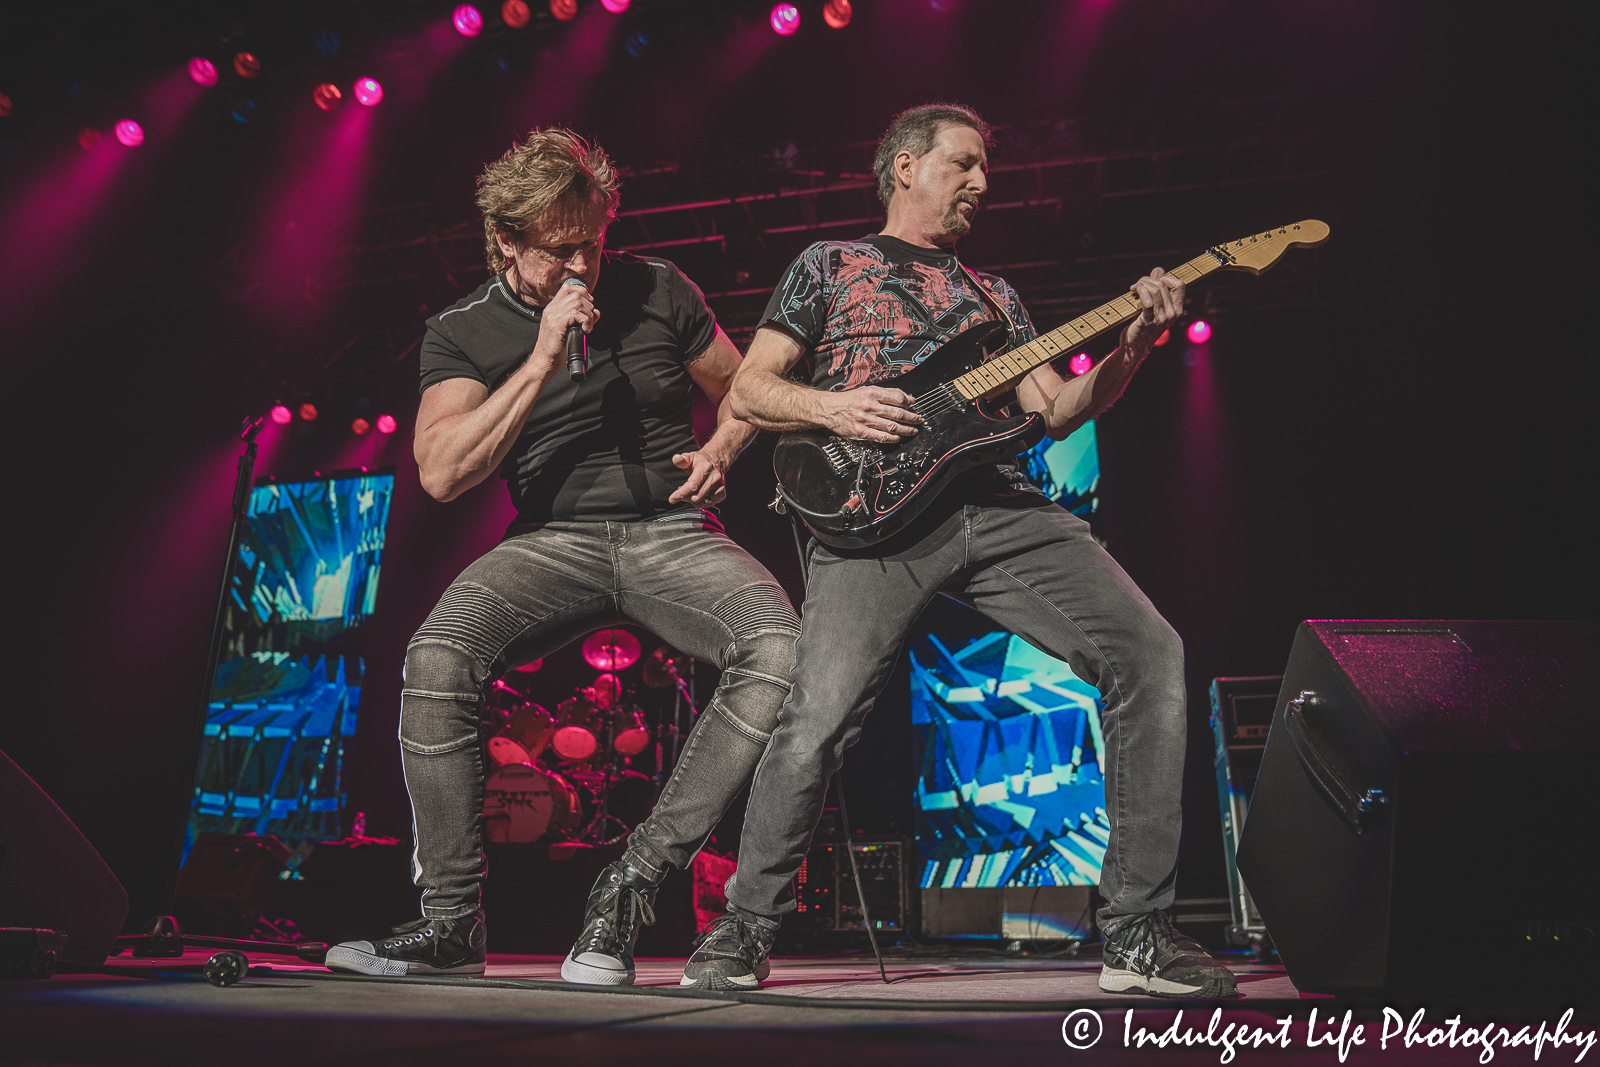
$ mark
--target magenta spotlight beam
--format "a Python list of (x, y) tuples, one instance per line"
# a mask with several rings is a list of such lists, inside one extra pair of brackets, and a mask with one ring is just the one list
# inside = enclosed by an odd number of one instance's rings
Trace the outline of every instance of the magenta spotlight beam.
[(457, 33), (465, 37), (477, 37), (483, 29), (483, 18), (481, 12), (474, 6), (470, 4), (462, 4), (455, 7), (452, 16), (452, 23)]
[(199, 86), (207, 87), (215, 85), (218, 80), (218, 73), (214, 64), (206, 58), (197, 56), (191, 59), (187, 66), (187, 72), (190, 79)]
[(799, 9), (792, 3), (778, 3), (771, 8), (769, 22), (774, 32), (781, 36), (792, 36), (798, 31), (801, 19)]
[(1212, 338), (1212, 329), (1208, 322), (1198, 319), (1190, 323), (1187, 329), (1187, 339), (1194, 344), (1205, 344)]
[(145, 137), (145, 133), (142, 126), (136, 121), (129, 119), (124, 119), (117, 122), (114, 129), (117, 140), (127, 147), (137, 147), (143, 144)]
[(627, 11), (630, 6), (631, 0), (602, 0), (602, 5), (607, 12), (619, 15)]
[(384, 93), (383, 88), (378, 81), (370, 77), (362, 77), (355, 82), (353, 92), (358, 102), (367, 107), (374, 107), (383, 101)]

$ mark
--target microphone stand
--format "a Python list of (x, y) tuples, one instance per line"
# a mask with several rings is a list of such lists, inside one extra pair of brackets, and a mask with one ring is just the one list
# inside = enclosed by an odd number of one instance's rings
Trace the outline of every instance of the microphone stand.
[(258, 415), (244, 418), (239, 436), (246, 446), (237, 463), (237, 474), (231, 503), (233, 515), (221, 581), (219, 585), (201, 689), (190, 734), (185, 769), (189, 778), (183, 783), (183, 801), (178, 811), (177, 832), (170, 881), (164, 884), (161, 895), (162, 911), (170, 911), (176, 896), (176, 889), (193, 797), (193, 777), (196, 772), (213, 690), (216, 670), (221, 656), (225, 615), (235, 559), (242, 541), (249, 497), (258, 450), (257, 438), (264, 426), (267, 417)]

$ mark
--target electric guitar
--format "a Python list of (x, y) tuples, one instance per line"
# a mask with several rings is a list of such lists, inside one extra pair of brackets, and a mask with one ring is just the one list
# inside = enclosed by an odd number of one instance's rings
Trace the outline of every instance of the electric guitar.
[[(784, 433), (776, 446), (774, 461), (781, 502), (800, 516), (819, 540), (839, 548), (871, 546), (904, 528), (959, 474), (978, 465), (1014, 457), (1044, 437), (1045, 425), (1039, 413), (1005, 416), (991, 402), (1034, 369), (1135, 317), (1141, 310), (1140, 299), (1131, 292), (1000, 356), (1006, 345), (1004, 323), (987, 321), (961, 332), (915, 367), (887, 381), (915, 398), (910, 408), (923, 418), (917, 433), (891, 446), (849, 439), (821, 429)], [(1291, 247), (1315, 247), (1326, 241), (1330, 228), (1318, 219), (1304, 221), (1214, 247), (1169, 273), (1189, 285), (1215, 270), (1236, 269), (1258, 275), (1272, 266)]]

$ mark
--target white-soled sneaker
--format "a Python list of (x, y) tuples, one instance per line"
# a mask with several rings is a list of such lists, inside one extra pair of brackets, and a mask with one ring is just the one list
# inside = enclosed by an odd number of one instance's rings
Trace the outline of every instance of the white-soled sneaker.
[(1099, 989), (1112, 993), (1140, 992), (1163, 997), (1231, 998), (1237, 995), (1236, 980), (1226, 966), (1211, 957), (1192, 940), (1171, 927), (1165, 912), (1151, 912), (1128, 922), (1105, 941)]
[(776, 937), (776, 929), (749, 922), (729, 911), (715, 919), (696, 939), (696, 949), (686, 965), (680, 986), (712, 990), (747, 990), (757, 988), (770, 974), (769, 955)]
[(643, 876), (621, 863), (614, 863), (601, 872), (587, 901), (583, 930), (561, 967), (561, 977), (569, 983), (597, 985), (632, 985), (635, 977), (633, 950), (640, 924), (653, 926), (655, 919), (652, 904), (656, 889)]
[(423, 918), (395, 927), (392, 935), (376, 943), (365, 941), (346, 942), (329, 947), (325, 957), (325, 966), (332, 971), (390, 977), (413, 975), (453, 975), (482, 976), (486, 966), (486, 928), (482, 911), (456, 919), (444, 920)]

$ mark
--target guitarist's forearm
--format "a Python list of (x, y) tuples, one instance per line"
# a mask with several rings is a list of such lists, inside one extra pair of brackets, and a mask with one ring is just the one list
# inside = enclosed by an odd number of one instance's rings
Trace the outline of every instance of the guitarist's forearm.
[(782, 432), (809, 430), (825, 424), (818, 404), (821, 395), (818, 390), (800, 385), (751, 364), (747, 361), (734, 380), (729, 396), (734, 417), (760, 429)]
[(1149, 349), (1122, 345), (1084, 374), (1070, 380), (1063, 380), (1048, 366), (1040, 368), (1018, 384), (1018, 398), (1025, 410), (1039, 412), (1045, 419), (1046, 431), (1052, 438), (1062, 439), (1109, 408), (1121, 394)]

